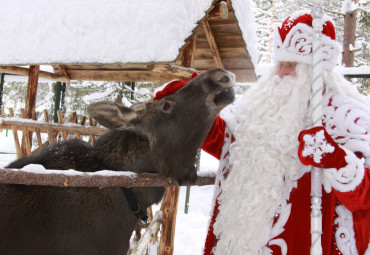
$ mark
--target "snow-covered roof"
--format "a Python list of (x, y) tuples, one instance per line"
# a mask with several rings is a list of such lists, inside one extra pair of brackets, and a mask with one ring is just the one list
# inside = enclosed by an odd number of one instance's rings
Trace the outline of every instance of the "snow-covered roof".
[(1, 7), (3, 15), (0, 15), (0, 64), (74, 63), (161, 62), (174, 60), (178, 54), (178, 50), (184, 43), (184, 39), (191, 35), (192, 30), (211, 4), (212, 0), (185, 0), (181, 1), (165, 0), (150, 1), (146, 0), (81, 0), (34, 0), (30, 1), (18, 0), (1, 0)]
[[(179, 54), (180, 49), (185, 45), (186, 41), (192, 34), (195, 27), (214, 3), (221, 1), (203, 0), (105, 0), (34, 0), (30, 1), (18, 0), (1, 0), (2, 15), (0, 15), (0, 65), (62, 64), (91, 64), (144, 63), (165, 63), (175, 61)], [(241, 30), (253, 65), (257, 63), (256, 42), (257, 42), (252, 11), (249, 0), (231, 0), (232, 5)]]

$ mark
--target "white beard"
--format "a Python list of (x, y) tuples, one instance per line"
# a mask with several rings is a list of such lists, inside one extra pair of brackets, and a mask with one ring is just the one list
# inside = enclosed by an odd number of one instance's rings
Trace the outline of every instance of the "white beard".
[(236, 115), (239, 121), (234, 134), (236, 140), (230, 147), (230, 160), (231, 170), (226, 180), (222, 182), (222, 192), (219, 198), (220, 210), (214, 225), (214, 232), (219, 239), (215, 250), (215, 255), (234, 254), (270, 254), (270, 250), (266, 246), (274, 235), (271, 231), (274, 217), (280, 204), (284, 203), (289, 197), (290, 192), (296, 185), (297, 180), (303, 175), (302, 166), (297, 157), (299, 132), (305, 128), (307, 117), (308, 105), (311, 94), (310, 78), (304, 65), (297, 65), (297, 77), (289, 76), (281, 79), (275, 75), (270, 75), (266, 77), (248, 91), (238, 105)]

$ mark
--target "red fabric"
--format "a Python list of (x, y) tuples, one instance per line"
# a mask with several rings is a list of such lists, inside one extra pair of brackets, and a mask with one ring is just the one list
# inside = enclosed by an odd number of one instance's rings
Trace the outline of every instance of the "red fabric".
[(217, 198), (215, 204), (210, 223), (207, 235), (204, 250), (204, 255), (209, 255), (213, 254), (212, 251), (213, 247), (215, 247), (217, 243), (217, 239), (215, 235), (214, 236), (213, 227), (214, 223), (219, 211), (219, 204)]
[[(346, 154), (344, 150), (341, 148), (339, 146), (327, 132), (323, 126), (319, 126), (310, 129), (301, 131), (298, 137), (300, 144), (298, 150), (298, 156), (301, 162), (305, 165), (311, 165), (315, 167), (322, 168), (335, 168), (339, 169), (347, 165), (345, 158)], [(303, 138), (305, 135), (309, 135), (314, 136), (320, 131), (324, 131), (324, 135), (327, 143), (334, 147), (334, 151), (331, 153), (326, 153), (322, 154), (322, 160), (318, 163), (315, 162), (312, 155), (309, 155), (305, 157), (302, 154), (305, 147), (305, 142)], [(320, 148), (315, 148), (318, 149)]]
[[(291, 30), (294, 26), (300, 23), (305, 24), (311, 27), (312, 27), (312, 18), (310, 14), (304, 14), (297, 18), (292, 21), (289, 16), (284, 22), (283, 21), (281, 28), (279, 26), (278, 30), (282, 41), (283, 43), (287, 35)], [(324, 23), (322, 33), (328, 36), (333, 40), (335, 40), (336, 39), (335, 30), (333, 23), (329, 21), (328, 21)]]
[(218, 159), (220, 159), (222, 150), (222, 147), (224, 143), (224, 137), (226, 125), (225, 121), (219, 116), (217, 116), (215, 120), (211, 129), (205, 139), (201, 147), (201, 149)]
[(153, 101), (158, 100), (166, 96), (173, 94), (178, 90), (184, 86), (195, 77), (197, 76), (197, 72), (193, 72), (191, 78), (187, 81), (176, 80), (171, 82), (168, 84), (166, 86), (163, 90), (157, 92), (154, 98), (153, 97)]

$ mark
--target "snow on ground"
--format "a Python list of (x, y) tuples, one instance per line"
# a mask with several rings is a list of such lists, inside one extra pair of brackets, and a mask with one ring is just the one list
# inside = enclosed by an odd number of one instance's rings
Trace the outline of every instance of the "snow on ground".
[[(175, 245), (174, 254), (177, 255), (198, 255), (202, 254), (203, 246), (205, 241), (209, 219), (209, 215), (211, 210), (211, 206), (213, 195), (213, 185), (209, 186), (192, 186), (190, 190), (190, 197), (188, 214), (184, 213), (186, 193), (186, 187), (181, 187), (180, 190), (177, 219), (176, 222)], [(0, 168), (5, 166), (16, 158), (15, 153), (15, 149), (13, 135), (10, 130), (6, 136), (6, 130), (0, 131)], [(208, 175), (216, 172), (218, 165), (218, 160), (214, 159), (213, 157), (202, 151), (201, 158), (199, 175)], [(159, 209), (159, 205), (153, 206), (153, 214)]]

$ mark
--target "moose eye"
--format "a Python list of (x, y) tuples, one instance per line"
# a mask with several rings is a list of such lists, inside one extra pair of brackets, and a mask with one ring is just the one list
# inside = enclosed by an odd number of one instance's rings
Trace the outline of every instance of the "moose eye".
[(162, 106), (162, 111), (166, 113), (170, 113), (172, 111), (173, 105), (176, 103), (172, 102), (166, 101), (168, 102), (164, 102)]
[(163, 107), (163, 110), (166, 111), (170, 109), (170, 104), (169, 103), (165, 103)]

